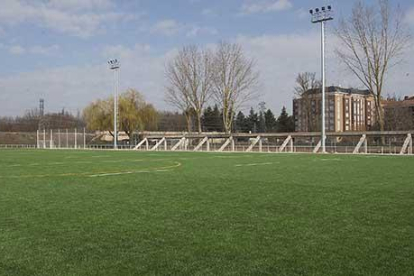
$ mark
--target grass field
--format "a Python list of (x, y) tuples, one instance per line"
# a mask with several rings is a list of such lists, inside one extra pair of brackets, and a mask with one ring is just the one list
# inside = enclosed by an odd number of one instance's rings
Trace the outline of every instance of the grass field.
[(253, 154), (115, 152), (107, 151), (64, 151), (2, 150), (0, 162), (0, 275), (241, 275), (414, 275), (414, 158), (376, 156)]

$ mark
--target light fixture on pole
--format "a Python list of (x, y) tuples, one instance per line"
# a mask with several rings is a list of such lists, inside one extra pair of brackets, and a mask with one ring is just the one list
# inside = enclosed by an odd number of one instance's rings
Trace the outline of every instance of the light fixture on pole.
[(118, 138), (118, 110), (118, 96), (119, 82), (119, 78), (120, 62), (116, 59), (115, 59), (108, 61), (110, 68), (110, 69), (114, 71), (115, 80), (114, 81), (114, 132), (114, 149), (117, 149), (118, 145), (117, 146)]
[(326, 154), (326, 137), (325, 130), (326, 132), (325, 115), (326, 112), (325, 107), (325, 90), (326, 86), (325, 73), (325, 22), (328, 21), (333, 20), (333, 13), (332, 8), (330, 5), (326, 7), (321, 7), (321, 9), (317, 8), (313, 10), (309, 10), (312, 17), (312, 23), (321, 23), (321, 54), (322, 76), (322, 110), (321, 115), (322, 119), (321, 134), (321, 140), (322, 152)]

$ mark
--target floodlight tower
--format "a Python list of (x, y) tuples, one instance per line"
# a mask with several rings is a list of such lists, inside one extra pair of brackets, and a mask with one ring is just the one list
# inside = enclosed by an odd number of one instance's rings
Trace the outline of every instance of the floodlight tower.
[(118, 136), (118, 130), (117, 132), (118, 126), (118, 96), (119, 84), (119, 80), (120, 62), (116, 59), (112, 59), (114, 60), (109, 60), (108, 63), (110, 67), (110, 69), (114, 71), (115, 80), (114, 81), (114, 132), (114, 149), (118, 148), (117, 144)]
[(322, 69), (321, 67), (322, 73), (322, 110), (321, 114), (322, 118), (321, 135), (321, 140), (322, 152), (326, 154), (326, 137), (325, 130), (326, 132), (325, 115), (325, 90), (326, 86), (325, 73), (325, 22), (333, 20), (333, 13), (332, 8), (330, 5), (326, 7), (317, 8), (313, 10), (309, 10), (312, 17), (312, 23), (316, 24), (317, 23), (321, 23), (321, 63)]
[(39, 101), (39, 108), (40, 116), (43, 117), (44, 115), (44, 100), (42, 97)]

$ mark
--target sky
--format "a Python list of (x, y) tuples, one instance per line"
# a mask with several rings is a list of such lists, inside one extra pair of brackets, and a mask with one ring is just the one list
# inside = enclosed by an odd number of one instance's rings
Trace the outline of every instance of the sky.
[[(99, 98), (108, 98), (113, 92), (113, 76), (107, 64), (108, 59), (117, 58), (121, 63), (121, 90), (132, 88), (139, 90), (159, 110), (175, 110), (165, 102), (165, 65), (183, 46), (193, 44), (203, 47), (211, 47), (221, 41), (237, 42), (241, 45), (247, 57), (256, 60), (256, 67), (260, 73), (260, 87), (259, 96), (243, 108), (256, 107), (262, 101), (277, 114), (284, 105), (291, 111), (296, 75), (301, 72), (320, 72), (320, 28), (310, 22), (309, 9), (331, 4), (335, 11), (335, 20), (327, 24), (327, 85), (362, 88), (361, 84), (339, 61), (332, 51), (338, 46), (332, 30), (339, 17), (348, 17), (354, 1), (340, 0), (154, 0), (0, 0), (0, 59), (3, 65), (0, 69), (0, 116), (22, 115), (26, 111), (38, 107), (39, 98), (45, 98), (45, 112), (69, 111), (75, 114), (80, 111), (89, 103)], [(407, 51), (403, 63), (393, 69), (387, 77), (386, 94), (401, 96), (414, 94), (414, 46)], [(404, 13), (404, 22), (414, 31), (414, 2), (410, 0), (391, 0), (392, 5), (400, 5)], [(376, 0), (365, 0), (366, 4), (375, 4)]]

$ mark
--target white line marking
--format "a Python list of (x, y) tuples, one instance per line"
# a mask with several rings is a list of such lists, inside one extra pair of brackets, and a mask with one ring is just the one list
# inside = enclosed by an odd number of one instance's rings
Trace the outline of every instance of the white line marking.
[(98, 177), (111, 176), (120, 175), (131, 174), (134, 172), (121, 172), (117, 173), (112, 173), (100, 174), (92, 175), (89, 177)]
[[(183, 165), (179, 162), (174, 162), (174, 164), (169, 166), (165, 166), (152, 168), (148, 168), (144, 170), (131, 171), (117, 172), (109, 173), (101, 172), (103, 173), (93, 172), (70, 173), (56, 174), (51, 174), (31, 175), (27, 175), (5, 176), (0, 175), (0, 179), (5, 178), (32, 178), (36, 177), (37, 178), (50, 177), (73, 176), (93, 177), (112, 176), (130, 174), (146, 173), (161, 172), (168, 172)], [(44, 165), (46, 166), (52, 164), (50, 163), (44, 164), (34, 163), (30, 165)], [(15, 164), (9, 166), (23, 166), (20, 164)], [(85, 161), (84, 163), (93, 163), (91, 162)], [(82, 163), (80, 162), (72, 162), (75, 163)], [(157, 159), (153, 161), (158, 161)]]
[(272, 165), (273, 163), (268, 162), (266, 163), (259, 163), (243, 164), (236, 164), (235, 167), (244, 167), (257, 166)]
[(334, 159), (316, 159), (314, 160), (327, 161), (342, 161), (342, 159), (338, 159), (332, 158)]
[(238, 158), (253, 157), (251, 156), (246, 155), (230, 156), (226, 156), (222, 155), (224, 156), (213, 156), (213, 158), (221, 158), (225, 159)]
[(147, 173), (156, 172), (167, 172), (171, 171), (171, 169), (179, 167), (182, 165), (180, 162), (175, 162), (175, 164), (174, 165), (161, 168), (157, 169), (157, 168), (152, 169), (150, 168), (146, 170), (132, 171), (123, 172), (107, 173), (99, 174), (89, 175), (89, 177), (96, 177), (113, 176), (129, 174)]

